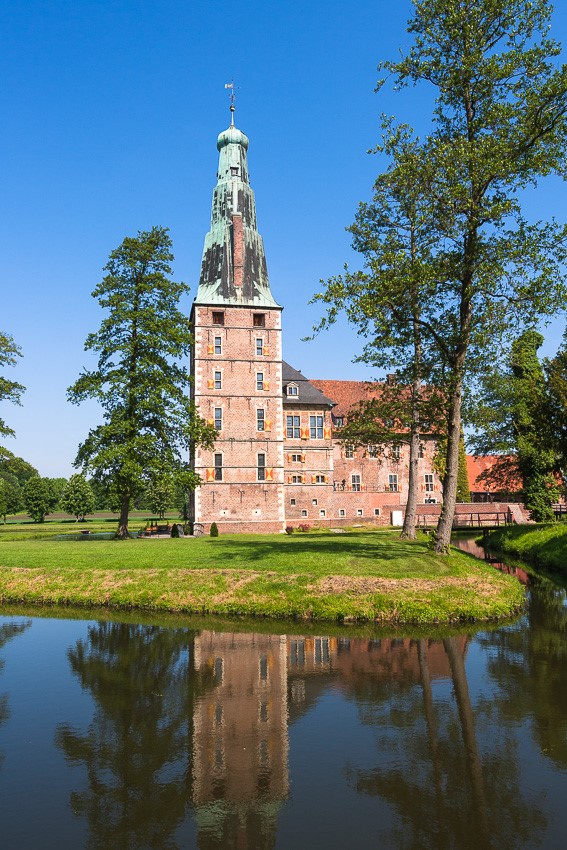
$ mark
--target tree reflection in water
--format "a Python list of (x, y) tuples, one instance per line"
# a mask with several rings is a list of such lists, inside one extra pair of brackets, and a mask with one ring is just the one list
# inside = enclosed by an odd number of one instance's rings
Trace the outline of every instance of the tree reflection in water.
[[(3, 623), (0, 627), (0, 651), (11, 640), (15, 637), (24, 633), (31, 625), (31, 620), (24, 622), (11, 622)], [(7, 694), (0, 694), (0, 725), (6, 722), (10, 716)], [(4, 661), (0, 656), (0, 674), (4, 666)], [(0, 768), (4, 759), (4, 754), (0, 751)]]
[(500, 688), (495, 697), (499, 712), (506, 722), (520, 723), (528, 720), (532, 735), (544, 757), (551, 760), (561, 770), (567, 770), (567, 675), (567, 595), (564, 589), (541, 577), (532, 577), (527, 622), (521, 621), (513, 628), (498, 631), (495, 636), (489, 635), (480, 638), (482, 644), (492, 649), (489, 656), (488, 672)]
[(279, 817), (292, 800), (289, 795), (288, 727), (316, 708), (319, 697), (330, 689), (357, 703), (359, 720), (375, 734), (376, 751), (367, 768), (338, 766), (333, 788), (346, 780), (358, 794), (380, 797), (395, 817), (371, 825), (386, 847), (473, 850), (534, 846), (542, 840), (547, 824), (538, 800), (521, 774), (518, 723), (533, 715), (533, 733), (540, 746), (557, 765), (566, 765), (565, 719), (560, 712), (565, 702), (565, 608), (550, 593), (539, 602), (534, 596), (530, 617), (539, 634), (533, 634), (522, 624), (475, 636), (476, 652), (480, 641), (492, 679), (471, 694), (465, 663), (471, 640), (464, 634), (439, 640), (401, 638), (359, 639), (216, 632), (99, 622), (68, 653), (71, 670), (95, 701), (94, 717), (86, 732), (60, 725), (56, 740), (69, 762), (86, 766), (87, 788), (71, 795), (72, 810), (89, 822), (89, 847), (174, 848), (180, 832), (191, 821), (199, 848), (276, 847)]
[(207, 674), (195, 674), (192, 662), (194, 635), (190, 630), (108, 622), (101, 622), (89, 628), (88, 641), (80, 640), (68, 651), (69, 664), (85, 690), (89, 690), (96, 702), (95, 715), (85, 735), (65, 725), (60, 725), (56, 742), (71, 763), (83, 764), (87, 767), (88, 790), (72, 794), (71, 805), (75, 815), (87, 817), (90, 830), (88, 847), (161, 848), (177, 847), (171, 835), (184, 818), (191, 795), (191, 745), (193, 703), (208, 685)]
[[(405, 648), (409, 670), (412, 666), (411, 653), (415, 652), (419, 669), (419, 688), (400, 677), (385, 679), (362, 676), (353, 682), (354, 695), (359, 703), (363, 723), (375, 725), (380, 765), (371, 770), (349, 770), (349, 777), (359, 792), (380, 797), (392, 805), (397, 814), (395, 830), (383, 835), (385, 846), (412, 848), (509, 848), (513, 850), (525, 843), (536, 844), (547, 822), (534, 800), (521, 793), (519, 764), (513, 731), (494, 727), (494, 714), (489, 703), (481, 699), (473, 709), (465, 667), (466, 645), (461, 637), (449, 637), (441, 642), (425, 640), (411, 641)], [(434, 698), (430, 668), (432, 660), (439, 671), (439, 651), (445, 652), (453, 688), (452, 698)]]

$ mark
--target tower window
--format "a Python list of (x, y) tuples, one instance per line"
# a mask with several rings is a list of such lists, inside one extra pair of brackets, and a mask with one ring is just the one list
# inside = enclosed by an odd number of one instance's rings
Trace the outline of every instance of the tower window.
[(253, 316), (253, 327), (265, 327), (265, 313), (254, 313)]
[(214, 408), (214, 426), (217, 431), (222, 430), (222, 408)]
[(230, 166), (231, 176), (238, 176), (239, 170), (237, 166)]
[(224, 326), (224, 311), (212, 311), (212, 321), (213, 325), (219, 325)]
[(263, 356), (264, 352), (264, 342), (262, 338), (257, 338), (256, 341), (256, 356)]
[(259, 453), (257, 456), (257, 481), (264, 481), (266, 476), (266, 469), (265, 471), (266, 463), (266, 455), (263, 453)]
[(217, 389), (222, 389), (222, 375), (221, 371), (215, 371), (214, 374), (214, 388)]
[(216, 481), (223, 481), (223, 458), (222, 453), (216, 453), (214, 456), (214, 468), (215, 472), (214, 479)]
[(256, 389), (259, 390), (264, 390), (264, 373), (262, 372), (257, 372), (256, 375)]
[(257, 409), (257, 431), (265, 431), (265, 409)]
[(222, 338), (219, 336), (215, 336), (214, 341), (214, 353), (218, 355), (222, 354)]

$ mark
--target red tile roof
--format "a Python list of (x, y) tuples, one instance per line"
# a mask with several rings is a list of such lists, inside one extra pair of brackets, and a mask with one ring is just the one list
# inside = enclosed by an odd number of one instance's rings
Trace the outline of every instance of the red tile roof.
[[(498, 465), (507, 459), (498, 455), (477, 456), (467, 455), (467, 469), (470, 487), (471, 491), (478, 492), (482, 492), (499, 490), (510, 492), (518, 492), (521, 488), (521, 482), (517, 476), (510, 470), (498, 470)], [(494, 479), (489, 483), (483, 480), (478, 480), (481, 475), (487, 472), (495, 472)]]
[(326, 396), (335, 402), (336, 406), (333, 409), (333, 416), (346, 416), (352, 407), (362, 401), (378, 397), (382, 384), (375, 382), (340, 380), (310, 379), (310, 383), (322, 392)]

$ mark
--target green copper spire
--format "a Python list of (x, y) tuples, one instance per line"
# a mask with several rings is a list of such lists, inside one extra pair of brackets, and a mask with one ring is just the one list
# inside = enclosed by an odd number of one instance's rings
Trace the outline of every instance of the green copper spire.
[(213, 193), (211, 227), (205, 238), (199, 284), (195, 304), (219, 304), (267, 307), (278, 307), (271, 293), (267, 271), (263, 241), (257, 229), (254, 193), (249, 184), (247, 153), (249, 141), (246, 135), (234, 126), (234, 100), (231, 102), (231, 125), (218, 136), (219, 163), (216, 186)]

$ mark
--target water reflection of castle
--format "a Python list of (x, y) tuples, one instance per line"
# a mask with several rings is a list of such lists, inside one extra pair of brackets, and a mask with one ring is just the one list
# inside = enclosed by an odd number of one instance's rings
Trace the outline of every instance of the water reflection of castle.
[[(421, 660), (417, 641), (408, 638), (371, 640), (328, 637), (281, 636), (203, 631), (195, 638), (194, 661), (196, 671), (207, 675), (211, 685), (196, 703), (193, 720), (193, 755), (192, 798), (200, 831), (199, 846), (270, 847), (275, 843), (276, 821), (279, 808), (288, 795), (288, 724), (305, 712), (331, 682), (346, 691), (356, 691), (360, 679), (406, 688), (423, 682), (423, 645), (426, 653), (429, 679), (450, 678), (451, 668), (443, 644), (438, 641), (421, 641)], [(467, 637), (456, 638), (461, 657), (466, 653)]]

